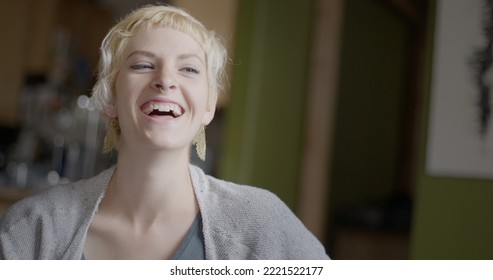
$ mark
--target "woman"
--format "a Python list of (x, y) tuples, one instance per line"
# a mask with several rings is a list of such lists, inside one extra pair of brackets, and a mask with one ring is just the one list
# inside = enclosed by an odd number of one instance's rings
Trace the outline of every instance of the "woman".
[(147, 6), (133, 12), (111, 29), (102, 43), (99, 76), (92, 95), (95, 103), (109, 119), (109, 127), (105, 142), (105, 150), (118, 149), (118, 159), (116, 165), (93, 178), (53, 188), (41, 194), (24, 200), (11, 207), (0, 224), (0, 257), (10, 259), (280, 259), (324, 259), (328, 258), (322, 245), (275, 195), (262, 189), (225, 182), (206, 175), (199, 168), (189, 164), (191, 145), (195, 144), (199, 157), (205, 158), (205, 137), (204, 128), (213, 118), (218, 94), (221, 90), (227, 53), (220, 40), (200, 23), (182, 10), (168, 6)]

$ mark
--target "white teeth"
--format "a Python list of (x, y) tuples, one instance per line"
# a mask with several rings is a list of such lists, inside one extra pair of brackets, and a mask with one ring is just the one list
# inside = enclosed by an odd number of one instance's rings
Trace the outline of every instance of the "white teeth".
[(176, 117), (181, 116), (183, 113), (180, 107), (176, 105), (174, 105), (173, 114)]
[(153, 110), (157, 110), (161, 112), (172, 112), (174, 117), (177, 117), (182, 115), (183, 113), (182, 108), (175, 104), (164, 104), (160, 103), (150, 102), (149, 104), (145, 106), (142, 110), (145, 114), (149, 115)]

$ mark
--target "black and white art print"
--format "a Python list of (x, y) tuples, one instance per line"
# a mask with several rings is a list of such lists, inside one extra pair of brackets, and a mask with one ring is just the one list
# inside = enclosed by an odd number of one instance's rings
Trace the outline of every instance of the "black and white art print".
[(437, 0), (433, 52), (430, 107), (426, 161), (426, 171), (428, 175), (437, 176), (493, 179), (493, 131), (491, 111), (491, 101), (493, 94), (493, 0)]

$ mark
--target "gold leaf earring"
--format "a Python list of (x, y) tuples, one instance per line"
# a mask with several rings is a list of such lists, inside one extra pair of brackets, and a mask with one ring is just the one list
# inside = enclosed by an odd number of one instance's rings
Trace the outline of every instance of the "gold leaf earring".
[(111, 118), (109, 121), (107, 130), (106, 134), (104, 138), (103, 147), (103, 153), (105, 154), (109, 153), (113, 150), (118, 139), (118, 137), (120, 133), (120, 128), (118, 122), (118, 118)]
[(205, 161), (206, 157), (206, 141), (205, 130), (205, 126), (201, 126), (199, 133), (198, 133), (194, 139), (193, 143), (195, 144), (197, 154), (199, 158), (203, 161)]

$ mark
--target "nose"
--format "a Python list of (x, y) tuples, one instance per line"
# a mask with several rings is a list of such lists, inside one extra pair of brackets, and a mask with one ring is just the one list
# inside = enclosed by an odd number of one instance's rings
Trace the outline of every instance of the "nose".
[(164, 70), (158, 71), (157, 72), (156, 77), (152, 83), (152, 87), (158, 92), (165, 94), (169, 93), (177, 88), (175, 77), (173, 75), (171, 71), (163, 69)]

